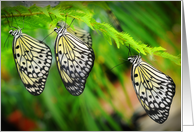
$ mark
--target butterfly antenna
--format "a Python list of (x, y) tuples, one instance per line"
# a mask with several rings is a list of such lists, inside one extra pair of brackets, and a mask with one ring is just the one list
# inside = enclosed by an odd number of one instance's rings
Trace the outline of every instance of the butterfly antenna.
[[(11, 28), (9, 21), (6, 15), (4, 14), (8, 22), (9, 28)], [(8, 39), (10, 34), (8, 34), (8, 36), (4, 44), (4, 48), (5, 46), (5, 45)]]
[(138, 49), (139, 53), (139, 57), (141, 52), (139, 50)]
[(50, 14), (49, 15), (51, 19), (52, 22), (53, 20)]
[(10, 29), (11, 27), (9, 21), (6, 15), (4, 14), (7, 20), (9, 27)]
[(24, 27), (24, 15), (23, 18), (23, 27), (22, 30)]
[(116, 67), (127, 62), (128, 60), (125, 61), (117, 65), (112, 68), (111, 69), (111, 70)]
[[(17, 22), (14, 16), (13, 17), (13, 12), (12, 14), (12, 18), (14, 18), (16, 22), (17, 26), (18, 26)], [(12, 20), (12, 22), (13, 22), (13, 21)]]
[[(53, 31), (45, 37), (42, 41), (42, 42), (50, 35), (55, 31)], [(52, 22), (53, 20), (50, 14), (49, 15), (51, 19)], [(56, 16), (55, 15), (55, 17), (56, 17)]]
[(119, 59), (125, 60), (123, 61), (128, 61), (126, 59), (120, 58)]
[(71, 23), (68, 27), (70, 27), (73, 22), (75, 19), (76, 18), (74, 18)]
[(67, 16), (66, 14), (65, 19), (65, 28), (66, 28)]
[[(13, 13), (11, 13), (12, 15), (12, 22), (10, 26), (11, 27), (17, 29), (19, 28), (17, 28), (11, 25), (13, 25)], [(17, 23), (17, 22), (16, 21), (16, 23)]]
[(127, 46), (125, 46), (129, 49), (128, 54), (128, 58), (129, 56), (129, 51), (132, 56), (131, 52), (130, 47), (130, 46), (131, 45)]
[(45, 37), (42, 41), (42, 42), (50, 35), (55, 31), (53, 31)]
[(13, 24), (13, 12), (12, 15), (12, 19), (10, 27), (11, 26), (12, 28)]
[(5, 45), (8, 39), (10, 34), (8, 34), (8, 36), (4, 44), (4, 48), (5, 46)]

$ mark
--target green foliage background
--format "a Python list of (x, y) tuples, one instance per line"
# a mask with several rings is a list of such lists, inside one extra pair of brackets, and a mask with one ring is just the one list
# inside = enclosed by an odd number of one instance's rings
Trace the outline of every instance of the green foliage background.
[[(53, 7), (49, 5), (44, 7), (38, 6), (38, 3), (28, 7), (20, 5), (10, 7), (8, 3), (2, 1), (1, 16), (1, 110), (1, 114), (8, 122), (12, 118), (14, 111), (20, 111), (24, 117), (34, 122), (36, 125), (29, 130), (111, 130), (124, 130), (123, 123), (127, 128), (127, 130), (141, 130), (141, 125), (135, 126), (132, 118), (137, 109), (141, 107), (139, 102), (133, 103), (137, 99), (136, 94), (131, 98), (131, 93), (135, 94), (132, 84), (130, 76), (130, 63), (126, 63), (111, 70), (109, 69), (124, 61), (119, 58), (127, 59), (129, 50), (125, 47), (129, 45), (133, 55), (141, 54), (143, 60), (152, 65), (163, 72), (172, 77), (176, 85), (176, 93), (173, 101), (171, 111), (176, 108), (179, 112), (181, 108), (181, 13), (181, 2), (137, 2), (101, 2), (94, 2), (90, 1), (84, 2), (69, 2), (60, 2), (57, 6)], [(53, 61), (46, 84), (44, 92), (39, 96), (35, 97), (29, 94), (22, 83), (15, 67), (12, 50), (13, 35), (7, 39), (10, 29), (9, 24), (13, 22), (13, 26), (24, 27), (23, 32), (42, 41), (56, 27), (56, 23), (61, 20), (65, 20), (65, 15), (67, 15), (67, 22), (69, 25), (74, 17), (75, 19), (71, 27), (75, 25), (90, 32), (93, 40), (93, 48), (95, 55), (95, 59), (94, 66), (87, 80), (86, 86), (83, 94), (77, 97), (70, 95), (64, 86), (58, 73), (54, 56), (54, 43), (57, 35), (55, 32), (48, 36), (44, 41), (52, 49)], [(124, 98), (125, 102), (116, 102), (120, 98)], [(182, 126), (177, 126), (174, 130), (179, 130)], [(123, 97), (117, 96), (122, 92)], [(171, 128), (161, 128), (163, 129), (171, 130)], [(110, 15), (109, 11), (112, 11), (113, 15)], [(116, 115), (120, 118), (116, 118), (112, 115)], [(25, 130), (22, 128), (17, 126), (18, 129)], [(150, 119), (150, 122), (157, 124)], [(9, 18), (6, 20), (5, 14)]]

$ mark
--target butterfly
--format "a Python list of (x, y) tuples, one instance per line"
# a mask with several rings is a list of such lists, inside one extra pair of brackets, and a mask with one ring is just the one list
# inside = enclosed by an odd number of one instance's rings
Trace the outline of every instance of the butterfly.
[(22, 81), (28, 92), (32, 94), (33, 95), (39, 95), (43, 92), (48, 75), (50, 67), (51, 67), (52, 60), (52, 56), (50, 48), (43, 42), (36, 39), (26, 34), (22, 33), (22, 29), (14, 27), (14, 28), (18, 29), (14, 31), (10, 29), (9, 33), (13, 36), (14, 36), (12, 48), (14, 58), (17, 70)]
[(95, 57), (92, 47), (92, 40), (90, 34), (86, 32), (86, 31), (79, 28), (75, 27), (75, 31), (68, 26), (65, 22), (62, 21), (57, 24), (61, 28), (55, 28), (54, 31), (58, 34), (55, 41), (55, 46), (54, 51), (55, 49), (55, 55), (57, 66), (59, 72), (64, 85), (71, 95), (77, 96), (83, 93), (85, 86), (86, 80), (92, 68), (94, 63)]
[(156, 122), (160, 124), (164, 123), (167, 119), (169, 115), (169, 112), (172, 101), (175, 94), (175, 84), (172, 79), (172, 78), (167, 75), (166, 75), (152, 66), (142, 60), (140, 55), (135, 55), (137, 56), (132, 56), (128, 57), (128, 61), (133, 64), (132, 65), (131, 73), (131, 77), (136, 94), (142, 106), (150, 118), (154, 120)]

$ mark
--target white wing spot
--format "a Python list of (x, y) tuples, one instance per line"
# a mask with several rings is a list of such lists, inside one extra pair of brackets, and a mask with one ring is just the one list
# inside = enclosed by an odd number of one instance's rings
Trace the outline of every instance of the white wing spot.
[(90, 62), (87, 63), (90, 65), (92, 65), (92, 63)]
[(158, 104), (156, 103), (154, 103), (155, 107), (158, 108), (159, 108)]
[(34, 72), (33, 75), (34, 77), (38, 77), (37, 76)]
[[(44, 75), (46, 72), (45, 70), (41, 70), (41, 71)], [(45, 76), (45, 78), (46, 78), (46, 77)]]
[(166, 105), (167, 105), (169, 104), (165, 101), (162, 102)]
[(151, 108), (154, 108), (154, 106), (152, 102), (150, 105)]
[(165, 106), (162, 102), (160, 105), (161, 108), (164, 108)]
[(84, 69), (88, 72), (89, 72), (89, 69), (87, 68)]
[(32, 78), (33, 77), (32, 74), (29, 74), (29, 77)]
[(81, 72), (80, 75), (82, 77), (86, 76)]
[(172, 88), (172, 85), (168, 85), (168, 87)]
[(172, 96), (172, 93), (170, 92), (168, 92), (168, 95)]
[(51, 60), (47, 59), (47, 62), (50, 63), (51, 63)]
[(44, 75), (41, 73), (38, 74), (39, 78), (40, 77)]
[(47, 72), (49, 69), (48, 67), (44, 67), (44, 68)]

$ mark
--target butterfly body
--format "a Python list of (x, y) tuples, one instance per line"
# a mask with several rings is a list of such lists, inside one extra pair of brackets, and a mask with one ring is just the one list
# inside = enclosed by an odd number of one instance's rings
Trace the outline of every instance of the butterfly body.
[(27, 90), (29, 92), (33, 95), (40, 95), (43, 91), (45, 87), (45, 85), (52, 60), (52, 56), (50, 48), (44, 43), (26, 34), (22, 33), (21, 29), (14, 30), (16, 31), (10, 30), (10, 32), (9, 33), (14, 36), (12, 48), (14, 58), (17, 70), (23, 83)]
[(148, 115), (152, 119), (158, 123), (161, 124), (166, 121), (169, 115), (170, 105), (171, 107), (172, 100), (175, 94), (175, 84), (171, 78), (158, 70), (147, 63), (143, 61), (142, 61), (140, 56), (132, 56), (127, 59), (132, 63), (131, 77), (133, 84), (135, 90), (137, 95), (138, 99)]
[(91, 46), (75, 35), (71, 33), (68, 32), (65, 26), (66, 24), (63, 22), (59, 24), (61, 28), (55, 28), (54, 31), (58, 34), (56, 39), (55, 42), (55, 54), (58, 70), (60, 74), (62, 80), (66, 88), (72, 95), (77, 96), (83, 93), (83, 91), (85, 87), (86, 80), (93, 66), (94, 60), (95, 59), (93, 50), (92, 50)]

